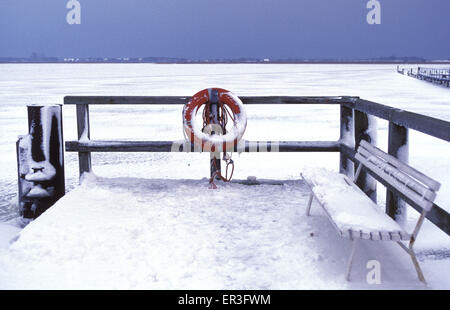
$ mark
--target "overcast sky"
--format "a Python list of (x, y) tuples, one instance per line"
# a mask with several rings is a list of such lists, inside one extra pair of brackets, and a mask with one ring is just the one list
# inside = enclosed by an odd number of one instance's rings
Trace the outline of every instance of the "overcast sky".
[(450, 59), (450, 0), (381, 0), (381, 25), (369, 25), (366, 21), (368, 0), (121, 0), (78, 0), (81, 5), (81, 25), (69, 25), (66, 21), (68, 0), (0, 0), (0, 56), (27, 57), (33, 52), (44, 53), (48, 56), (67, 57), (137, 57), (154, 56), (181, 57), (197, 59), (253, 57), (258, 58), (368, 58), (384, 56), (416, 56), (431, 59)]

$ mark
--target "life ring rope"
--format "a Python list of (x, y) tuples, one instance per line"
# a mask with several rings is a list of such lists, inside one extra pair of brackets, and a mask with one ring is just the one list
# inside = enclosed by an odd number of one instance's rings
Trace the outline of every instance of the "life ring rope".
[[(187, 104), (183, 107), (183, 133), (186, 140), (194, 144), (201, 145), (202, 151), (208, 151), (213, 153), (224, 152), (224, 159), (226, 164), (225, 177), (221, 175), (220, 170), (217, 166), (216, 161), (212, 160), (214, 171), (210, 179), (210, 188), (217, 188), (213, 180), (217, 177), (226, 182), (230, 181), (234, 172), (234, 163), (230, 156), (225, 153), (228, 151), (233, 151), (237, 144), (241, 139), (245, 131), (247, 123), (247, 117), (241, 100), (236, 96), (227, 90), (218, 88), (213, 88), (209, 89), (205, 89), (195, 94)], [(196, 123), (195, 118), (201, 106), (205, 105), (202, 113), (203, 123), (201, 129)], [(227, 123), (230, 118), (233, 123), (231, 129), (227, 131)], [(211, 134), (205, 133), (211, 125), (216, 126), (211, 129)], [(215, 111), (212, 111), (212, 101), (216, 104)], [(229, 167), (231, 166), (230, 176), (228, 178)]]

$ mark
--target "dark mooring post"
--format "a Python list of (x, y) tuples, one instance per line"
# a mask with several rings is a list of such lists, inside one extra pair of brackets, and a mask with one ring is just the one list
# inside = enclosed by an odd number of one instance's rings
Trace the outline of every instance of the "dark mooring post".
[[(210, 118), (212, 124), (217, 124), (217, 126), (213, 127), (211, 134), (215, 134), (214, 130), (218, 130), (219, 118), (219, 109), (218, 105), (219, 101), (218, 92), (217, 90), (211, 89), (209, 93), (210, 103), (209, 101), (210, 107)], [(221, 167), (220, 152), (211, 152), (210, 159), (210, 175), (212, 178), (216, 171), (221, 172)], [(216, 176), (216, 179), (220, 179), (219, 176)]]
[[(375, 118), (369, 116), (365, 113), (355, 110), (354, 113), (354, 122), (355, 144), (355, 150), (358, 148), (361, 140), (365, 140), (370, 143), (375, 144), (376, 136), (376, 122)], [(356, 183), (375, 203), (377, 199), (376, 188), (376, 180), (369, 176), (365, 171), (361, 171), (361, 173)], [(357, 168), (355, 165), (355, 169)]]
[[(353, 109), (347, 107), (341, 104), (340, 109), (340, 142), (352, 148), (354, 147), (354, 132), (353, 113)], [(340, 173), (347, 175), (351, 180), (353, 177), (353, 162), (342, 152), (340, 152)]]
[(19, 207), (21, 215), (25, 218), (35, 218), (44, 212), (65, 194), (64, 163), (62, 121), (62, 105), (43, 106), (33, 105), (28, 107), (28, 119), (29, 131), (28, 135), (20, 136), (16, 144), (17, 150), (19, 198)]
[[(397, 158), (401, 161), (406, 164), (408, 163), (409, 154), (408, 145), (408, 129), (390, 122), (389, 124), (388, 141), (388, 153), (393, 156)], [(401, 222), (406, 219), (406, 206), (404, 201), (400, 199), (397, 195), (388, 189), (387, 188), (386, 197), (386, 213), (391, 217), (397, 221)]]
[[(90, 131), (89, 108), (89, 104), (76, 104), (77, 123), (78, 139), (80, 141), (86, 141), (90, 139)], [(79, 173), (80, 179), (84, 172), (91, 172), (91, 152), (79, 152)]]

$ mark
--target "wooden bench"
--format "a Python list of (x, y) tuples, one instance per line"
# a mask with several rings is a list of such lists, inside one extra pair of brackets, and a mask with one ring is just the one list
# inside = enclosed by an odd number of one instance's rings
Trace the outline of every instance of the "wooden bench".
[[(353, 244), (347, 267), (346, 279), (349, 280), (356, 244), (358, 239), (377, 241), (393, 241), (398, 243), (410, 256), (412, 260), (420, 281), (426, 283), (414, 251), (413, 246), (427, 212), (431, 210), (436, 194), (441, 184), (363, 140), (360, 144), (355, 157), (358, 162), (357, 169), (353, 180), (342, 174), (320, 168), (305, 169), (302, 173), (302, 177), (311, 190), (311, 195), (305, 212), (309, 216), (313, 198), (316, 198), (340, 236), (351, 240)], [(409, 204), (419, 207), (422, 212), (412, 233), (408, 233), (396, 222), (390, 217), (359, 188), (355, 184), (360, 174), (362, 168), (378, 179), (382, 179), (388, 187)], [(405, 245), (402, 241), (409, 241), (409, 245)]]

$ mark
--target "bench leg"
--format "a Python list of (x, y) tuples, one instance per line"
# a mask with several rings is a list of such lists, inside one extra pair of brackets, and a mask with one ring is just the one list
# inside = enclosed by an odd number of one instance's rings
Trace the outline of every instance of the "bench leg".
[(425, 284), (425, 285), (427, 284), (422, 271), (420, 267), (419, 263), (413, 250), (414, 249), (410, 249), (410, 255), (417, 273), (419, 280)]
[(349, 281), (350, 281), (350, 276), (353, 260), (354, 255), (355, 253), (356, 243), (357, 243), (356, 239), (353, 239), (352, 242), (352, 248), (350, 256), (348, 260), (347, 265), (346, 280)]
[(308, 216), (310, 215), (310, 211), (314, 196), (311, 192), (309, 199), (306, 210), (306, 215)]
[(424, 276), (417, 259), (415, 253), (413, 249), (413, 243), (410, 243), (409, 247), (406, 247), (402, 242), (398, 241), (397, 242), (410, 256), (417, 273), (419, 280), (425, 284), (426, 286), (427, 284), (427, 283)]

